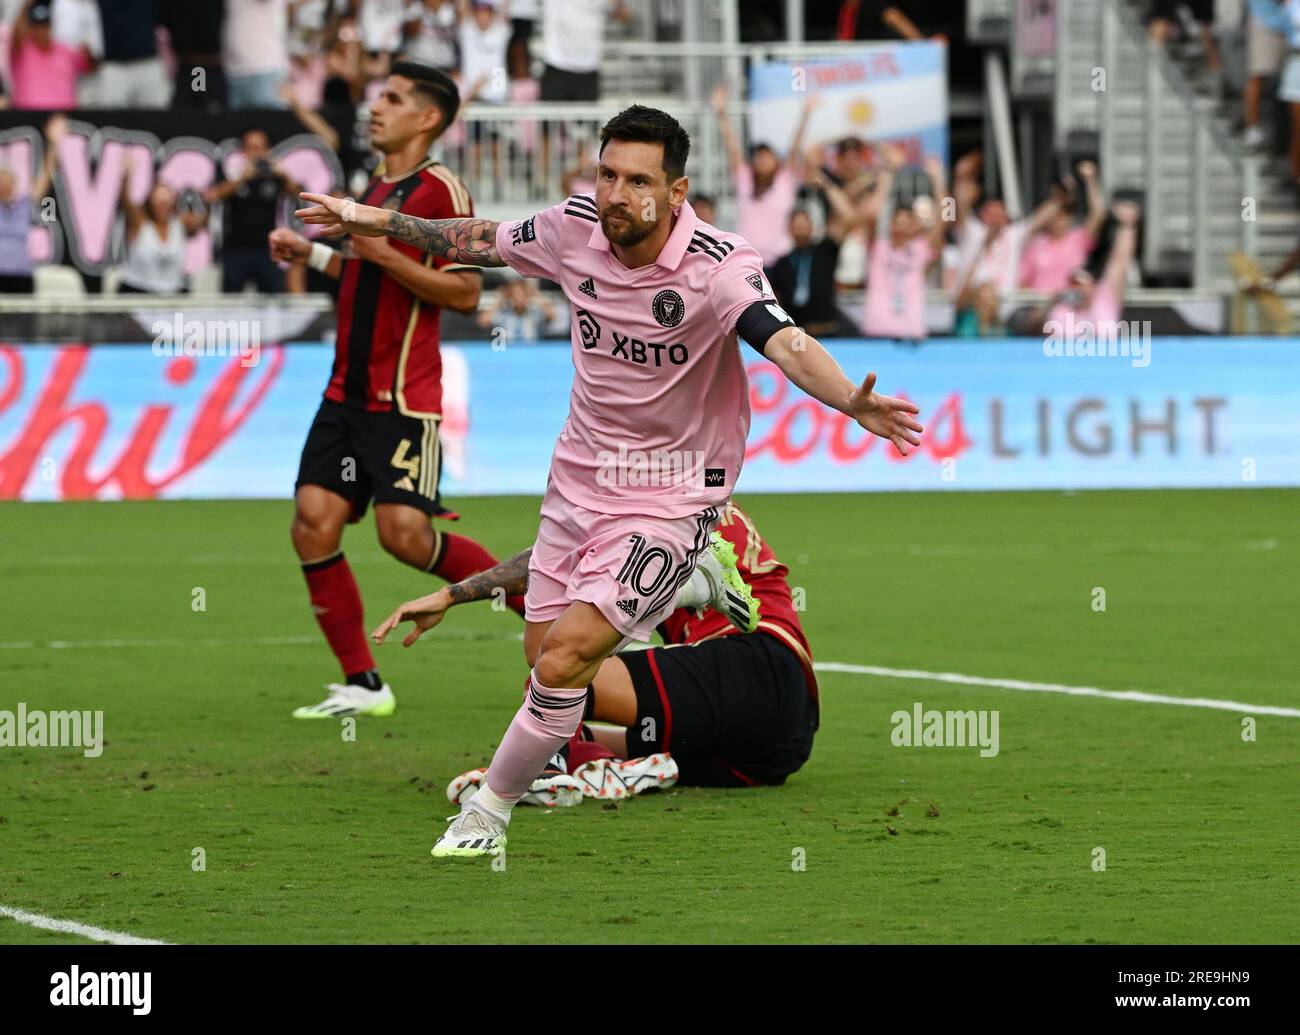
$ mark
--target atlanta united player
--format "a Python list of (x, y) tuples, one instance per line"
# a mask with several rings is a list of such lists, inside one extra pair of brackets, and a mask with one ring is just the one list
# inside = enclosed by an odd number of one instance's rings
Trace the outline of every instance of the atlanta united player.
[[(344, 524), (359, 521), (373, 497), (377, 535), (385, 550), (404, 563), (453, 582), (493, 565), (496, 559), (473, 539), (433, 528), (430, 517), (456, 519), (439, 497), (441, 392), (440, 310), (474, 311), (481, 290), (482, 268), (428, 255), (402, 243), (355, 237), (349, 258), (283, 227), (269, 233), (270, 252), (275, 260), (311, 266), (339, 280), (336, 354), (330, 380), (305, 443), (299, 469), (292, 534), (317, 620), (344, 674), (342, 683), (329, 684), (324, 701), (295, 709), (295, 718), (316, 719), (358, 715), (387, 716), (395, 710), (394, 694), (378, 673), (366, 638), (361, 598), (341, 545)], [(455, 81), (432, 67), (400, 60), (371, 108), (370, 139), (384, 160), (363, 196), (371, 203), (415, 216), (440, 217), (474, 214), (470, 195), (455, 174), (427, 156), (433, 143), (455, 119), (461, 101)], [(522, 613), (521, 596), (507, 602)]]
[[(549, 759), (579, 729), (589, 686), (603, 661), (629, 639), (647, 641), (706, 547), (739, 475), (749, 423), (748, 393), (737, 337), (759, 350), (807, 393), (904, 451), (920, 441), (915, 404), (876, 393), (874, 373), (857, 387), (820, 344), (797, 328), (773, 299), (756, 252), (744, 239), (699, 222), (687, 200), (688, 134), (664, 111), (634, 104), (602, 127), (596, 196), (577, 195), (524, 221), (499, 223), (481, 219), (428, 220), (311, 193), (299, 215), (328, 234), (389, 235), (455, 262), (511, 266), (525, 275), (557, 280), (572, 305), (574, 375), (569, 417), (557, 441), (529, 570), (524, 648), (531, 669), (528, 692), (492, 759), (484, 784), (432, 847), (434, 856), (497, 855), (503, 850), (512, 810)], [(677, 469), (701, 467), (703, 478), (610, 477), (610, 457), (663, 457)]]
[[(623, 651), (603, 661), (589, 689), (586, 717), (605, 726), (583, 726), (533, 782), (522, 802), (547, 806), (578, 805), (584, 798), (613, 799), (674, 785), (737, 786), (780, 785), (808, 760), (819, 721), (818, 689), (811, 654), (787, 580), (788, 572), (747, 514), (732, 502), (725, 507), (715, 535), (724, 542), (742, 581), (754, 593), (761, 616), (755, 625), (736, 621), (725, 596), (719, 603), (715, 576), (697, 569), (657, 630), (667, 647)], [(507, 592), (524, 592), (530, 551), (526, 550), (490, 569), (401, 606), (371, 634), (378, 644), (404, 620), (415, 624), (402, 643), (407, 647), (439, 623), (452, 606), (491, 598), (498, 587)], [(480, 789), (487, 770), (477, 768), (458, 775), (448, 786), (448, 799), (461, 806)]]

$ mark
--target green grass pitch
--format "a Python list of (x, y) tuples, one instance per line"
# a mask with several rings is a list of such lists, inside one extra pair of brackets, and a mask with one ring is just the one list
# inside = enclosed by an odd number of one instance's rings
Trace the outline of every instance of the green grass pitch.
[[(608, 807), (517, 811), (504, 872), (484, 862), (438, 863), (427, 852), (451, 809), (443, 789), (456, 772), (485, 763), (518, 701), (524, 671), (517, 618), (482, 605), (460, 609), (411, 651), (391, 642), (376, 655), (400, 702), (393, 719), (361, 721), (350, 743), (337, 723), (292, 721), (292, 708), (316, 700), (335, 668), (313, 621), (288, 538), (290, 502), (0, 504), (0, 708), (103, 709), (107, 745), (98, 759), (74, 749), (0, 749), (0, 904), (155, 939), (182, 942), (1295, 942), (1300, 931), (1300, 717), (1260, 715), (1250, 742), (1237, 712), (823, 672), (823, 724), (810, 763), (781, 789), (678, 789)], [(1298, 491), (1235, 491), (767, 496), (740, 498), (804, 592), (806, 629), (818, 660), (1297, 707)], [(1001, 753), (982, 759), (976, 749), (893, 747), (889, 715), (918, 701), (927, 708), (998, 710)], [(373, 626), (393, 605), (436, 584), (381, 554), (369, 518), (345, 538)], [(536, 499), (457, 499), (462, 529), (502, 555), (524, 546), (535, 532)], [(0, 942), (75, 941), (0, 918)], [(191, 868), (194, 848), (204, 849), (206, 870)], [(1094, 587), (1105, 589), (1106, 610), (1094, 610)]]

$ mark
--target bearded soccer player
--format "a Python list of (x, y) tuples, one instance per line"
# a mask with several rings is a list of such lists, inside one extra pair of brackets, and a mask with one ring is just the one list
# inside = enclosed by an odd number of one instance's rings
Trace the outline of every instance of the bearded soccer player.
[[(615, 799), (676, 784), (731, 787), (782, 784), (808, 760), (819, 721), (818, 689), (810, 649), (794, 604), (786, 566), (779, 561), (748, 515), (733, 503), (725, 507), (716, 533), (729, 547), (738, 575), (755, 596), (760, 615), (756, 625), (742, 624), (729, 614), (729, 600), (717, 606), (713, 577), (701, 581), (692, 575), (657, 630), (667, 647), (625, 651), (603, 661), (588, 692), (586, 718), (606, 726), (583, 726), (533, 782), (523, 802), (547, 806), (576, 805), (586, 798)], [(495, 590), (523, 592), (531, 551), (526, 550), (487, 571), (400, 606), (372, 635), (379, 643), (404, 620), (416, 625), (403, 641), (407, 647), (440, 622), (452, 606), (491, 598)], [(458, 775), (448, 787), (448, 799), (461, 806), (481, 788), (487, 770), (475, 769)]]
[[(483, 785), (432, 847), (434, 856), (493, 856), (503, 851), (511, 811), (549, 759), (579, 729), (589, 686), (603, 661), (629, 639), (646, 641), (694, 570), (738, 478), (749, 424), (748, 394), (738, 337), (762, 353), (808, 394), (904, 451), (919, 442), (915, 404), (876, 393), (874, 373), (857, 387), (816, 340), (802, 332), (777, 305), (762, 272), (761, 257), (744, 239), (699, 222), (687, 200), (688, 135), (668, 113), (637, 105), (620, 113), (603, 126), (595, 196), (577, 195), (524, 221), (500, 223), (475, 219), (429, 220), (309, 193), (300, 216), (329, 235), (389, 235), (453, 262), (511, 266), (525, 275), (557, 280), (572, 305), (574, 375), (569, 416), (558, 438), (529, 567), (524, 648), (531, 670), (527, 695), (496, 750)], [(610, 477), (610, 470), (644, 457), (702, 457), (702, 478)]]
[[(317, 620), (344, 674), (342, 683), (329, 684), (325, 701), (296, 709), (294, 717), (388, 716), (396, 709), (394, 695), (377, 671), (367, 639), (359, 590), (340, 545), (345, 524), (359, 521), (373, 498), (378, 538), (386, 551), (408, 565), (453, 582), (492, 566), (496, 559), (474, 540), (433, 528), (431, 517), (456, 517), (442, 507), (439, 496), (441, 393), (440, 312), (444, 307), (468, 313), (476, 308), (481, 287), (481, 266), (430, 254), (403, 242), (356, 236), (349, 257), (284, 228), (271, 232), (269, 242), (273, 259), (310, 266), (340, 280), (336, 353), (331, 377), (308, 435), (300, 463), (292, 534)], [(412, 62), (398, 62), (371, 110), (370, 139), (384, 160), (362, 199), (382, 211), (414, 218), (441, 219), (474, 214), (468, 191), (449, 169), (427, 157), (431, 145), (454, 120), (460, 104), (456, 82), (435, 69)], [(522, 614), (522, 596), (507, 601)]]

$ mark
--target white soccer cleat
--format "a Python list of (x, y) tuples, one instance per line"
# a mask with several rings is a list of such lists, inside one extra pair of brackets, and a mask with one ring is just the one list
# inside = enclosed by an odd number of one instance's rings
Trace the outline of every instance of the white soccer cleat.
[(433, 857), (479, 857), (500, 855), (506, 844), (506, 828), (481, 809), (466, 806), (457, 816), (451, 817), (449, 827), (437, 840), (431, 850)]
[(572, 774), (580, 785), (584, 796), (601, 799), (620, 799), (649, 791), (666, 789), (675, 785), (679, 777), (678, 766), (669, 753), (657, 753), (643, 758), (620, 760), (605, 758), (583, 764)]
[[(583, 801), (582, 787), (575, 778), (565, 773), (548, 770), (539, 776), (520, 800), (521, 804), (535, 805), (547, 808), (576, 806)], [(479, 790), (486, 776), (486, 767), (463, 773), (453, 779), (447, 788), (447, 797), (452, 804), (462, 806)]]
[(388, 684), (384, 684), (379, 691), (372, 691), (363, 687), (347, 684), (328, 684), (326, 688), (329, 694), (325, 700), (315, 705), (299, 707), (293, 713), (293, 717), (301, 719), (326, 719), (356, 716), (387, 717), (395, 712), (395, 698)]
[(750, 633), (756, 630), (760, 616), (758, 602), (739, 572), (734, 546), (716, 531), (711, 533), (708, 548), (701, 552), (696, 566), (704, 575), (711, 591), (710, 606), (727, 617), (733, 626), (743, 633)]

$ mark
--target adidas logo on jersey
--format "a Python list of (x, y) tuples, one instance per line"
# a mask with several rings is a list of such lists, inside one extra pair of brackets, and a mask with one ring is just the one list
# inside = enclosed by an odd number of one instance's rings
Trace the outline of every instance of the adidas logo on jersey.
[(578, 290), (583, 293), (594, 299), (598, 298), (593, 279), (589, 277), (579, 285)]
[(634, 598), (630, 599), (616, 601), (616, 606), (631, 617), (636, 617), (637, 611), (637, 600)]

